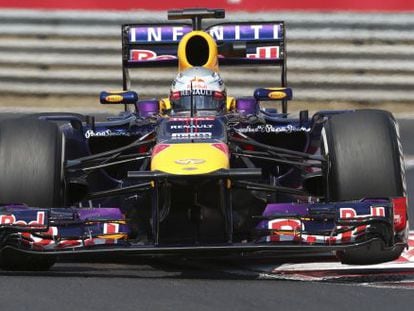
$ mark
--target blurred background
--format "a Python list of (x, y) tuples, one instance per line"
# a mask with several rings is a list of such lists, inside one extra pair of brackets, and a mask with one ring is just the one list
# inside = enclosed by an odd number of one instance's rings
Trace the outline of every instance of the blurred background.
[[(406, 116), (414, 113), (414, 0), (333, 0), (329, 1), (317, 0), (198, 0), (197, 7), (226, 8), (227, 20), (285, 20), (287, 25), (288, 83), (294, 90), (294, 99), (290, 106), (290, 110), (308, 109), (312, 110), (325, 109), (376, 107), (387, 109)], [(189, 0), (155, 1), (109, 0), (76, 0), (70, 1), (38, 0), (0, 1), (0, 111), (65, 110), (91, 112), (112, 109), (98, 106), (98, 95), (101, 90), (122, 89), (120, 27), (122, 23), (167, 21), (166, 9), (194, 7), (194, 2)], [(277, 70), (244, 68), (223, 71), (223, 75), (230, 95), (251, 95), (254, 88), (264, 86), (277, 86), (279, 75)], [(132, 71), (133, 87), (140, 95), (141, 99), (166, 96), (176, 71), (157, 69), (140, 69)]]

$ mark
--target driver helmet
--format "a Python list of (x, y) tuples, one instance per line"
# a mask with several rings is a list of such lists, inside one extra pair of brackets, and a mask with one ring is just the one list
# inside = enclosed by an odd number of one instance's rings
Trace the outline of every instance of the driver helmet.
[(195, 111), (213, 111), (218, 112), (224, 110), (226, 101), (226, 90), (223, 81), (218, 73), (209, 69), (202, 67), (191, 67), (179, 73), (172, 83), (170, 94), (170, 100), (173, 111), (176, 112), (190, 111), (192, 102)]

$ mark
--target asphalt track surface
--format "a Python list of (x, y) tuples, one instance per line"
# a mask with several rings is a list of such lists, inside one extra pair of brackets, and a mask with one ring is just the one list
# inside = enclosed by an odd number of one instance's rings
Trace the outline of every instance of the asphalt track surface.
[[(49, 272), (36, 273), (0, 271), (0, 310), (60, 310), (250, 310), (354, 310), (413, 310), (414, 300), (414, 277), (402, 286), (395, 285), (404, 281), (407, 273), (366, 275), (362, 278), (348, 277), (325, 281), (298, 281), (264, 278), (260, 272), (233, 263), (197, 262), (172, 262), (156, 260), (147, 261), (139, 260), (125, 262), (119, 260), (113, 263), (103, 262), (96, 263), (80, 262), (60, 262)], [(403, 143), (407, 156), (414, 155), (414, 120), (401, 120), (400, 124)], [(414, 167), (407, 170), (409, 193), (414, 199)], [(411, 215), (414, 215), (414, 207), (411, 203)]]

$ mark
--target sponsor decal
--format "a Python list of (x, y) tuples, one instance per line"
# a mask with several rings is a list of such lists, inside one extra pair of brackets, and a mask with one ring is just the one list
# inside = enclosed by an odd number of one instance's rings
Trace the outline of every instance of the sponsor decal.
[[(242, 25), (233, 24), (223, 25), (216, 25), (206, 30), (216, 41), (230, 40), (235, 41), (274, 40), (279, 40), (282, 38), (283, 32), (282, 24), (262, 24), (261, 23), (248, 25), (244, 24)], [(129, 31), (129, 39), (131, 43), (162, 42), (179, 42), (184, 35), (193, 29), (189, 26), (140, 26), (136, 27), (131, 27)]]
[(248, 58), (259, 59), (279, 59), (280, 57), (280, 48), (277, 46), (266, 46), (262, 47), (257, 47), (256, 49), (256, 53), (250, 53), (246, 54), (247, 59)]
[(212, 137), (212, 133), (206, 132), (208, 133), (199, 133), (195, 132), (197, 133), (172, 133), (171, 135), (171, 139), (211, 139)]
[(254, 24), (250, 25), (220, 25), (214, 26), (208, 30), (209, 34), (217, 41), (228, 40), (260, 40), (271, 39), (276, 40), (281, 38), (282, 33), (281, 28), (281, 24)]
[(214, 125), (212, 124), (182, 124), (178, 125), (170, 125), (170, 129), (205, 129), (209, 129), (213, 128)]
[(385, 217), (385, 208), (383, 207), (371, 207), (370, 210), (370, 214), (360, 215), (358, 215), (355, 209), (351, 208), (340, 208), (339, 214), (340, 212), (340, 218), (359, 218), (372, 216), (381, 217)]
[(272, 99), (282, 99), (288, 96), (287, 95), (287, 94), (283, 92), (277, 91), (273, 91), (268, 94), (268, 97)]
[(180, 91), (180, 95), (183, 96), (197, 95), (202, 96), (212, 96), (213, 94), (213, 92), (214, 91), (201, 88), (195, 88), (195, 86), (193, 86), (193, 89), (190, 89), (191, 87), (191, 85), (186, 86), (189, 88), (188, 90), (184, 90)]
[[(167, 60), (173, 59), (177, 59), (177, 55), (167, 54), (158, 55), (156, 51), (144, 49), (130, 49), (130, 56), (129, 60), (135, 62), (144, 61)], [(280, 46), (263, 46), (261, 47), (256, 47), (256, 51), (253, 53), (247, 53), (245, 58), (256, 59), (280, 59)], [(205, 84), (196, 82), (192, 85), (203, 85)], [(220, 81), (218, 82), (222, 84), (224, 82)]]
[(204, 159), (180, 159), (173, 161), (177, 164), (182, 165), (188, 165), (192, 164), (193, 165), (202, 164), (206, 162)]
[(36, 214), (36, 218), (35, 220), (27, 221), (21, 219), (17, 219), (17, 216), (13, 214), (7, 215), (1, 215), (0, 218), (0, 225), (6, 225), (27, 226), (43, 226), (47, 223), (46, 218), (45, 211), (38, 211)]
[(283, 133), (302, 132), (310, 132), (311, 130), (310, 128), (304, 127), (296, 127), (292, 125), (282, 126), (276, 126), (269, 124), (264, 125), (252, 126), (248, 125), (247, 127), (238, 129), (239, 132), (244, 133), (255, 133), (259, 132), (264, 133)]
[(135, 49), (130, 51), (130, 61), (148, 61), (161, 60), (172, 59), (176, 59), (178, 58), (174, 55), (159, 55), (158, 56), (156, 52), (149, 50), (145, 50)]
[(301, 220), (297, 219), (275, 219), (268, 222), (268, 229), (270, 229), (272, 233), (271, 235), (267, 237), (267, 241), (271, 242), (288, 241), (300, 241), (301, 232), (305, 230), (304, 226)]
[(122, 101), (123, 100), (123, 96), (121, 95), (109, 95), (105, 97), (105, 99), (107, 102), (111, 102), (115, 103), (115, 102), (117, 103)]
[(100, 137), (119, 136), (129, 136), (129, 134), (125, 132), (116, 132), (112, 131), (109, 129), (102, 131), (94, 131), (90, 129), (85, 132), (85, 138), (96, 137)]
[(153, 27), (141, 26), (139, 27), (131, 27), (129, 31), (129, 38), (131, 43), (144, 42), (175, 42), (180, 40), (184, 35), (193, 29), (189, 26), (158, 26)]

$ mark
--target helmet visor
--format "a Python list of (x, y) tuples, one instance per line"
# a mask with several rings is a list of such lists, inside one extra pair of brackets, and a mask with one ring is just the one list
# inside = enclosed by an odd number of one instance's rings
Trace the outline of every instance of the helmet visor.
[(208, 110), (217, 111), (221, 110), (224, 106), (224, 99), (222, 98), (218, 99), (218, 98), (212, 95), (185, 95), (178, 98), (171, 98), (172, 107), (175, 112), (182, 111), (187, 111), (191, 110), (191, 103), (193, 106), (196, 110)]

